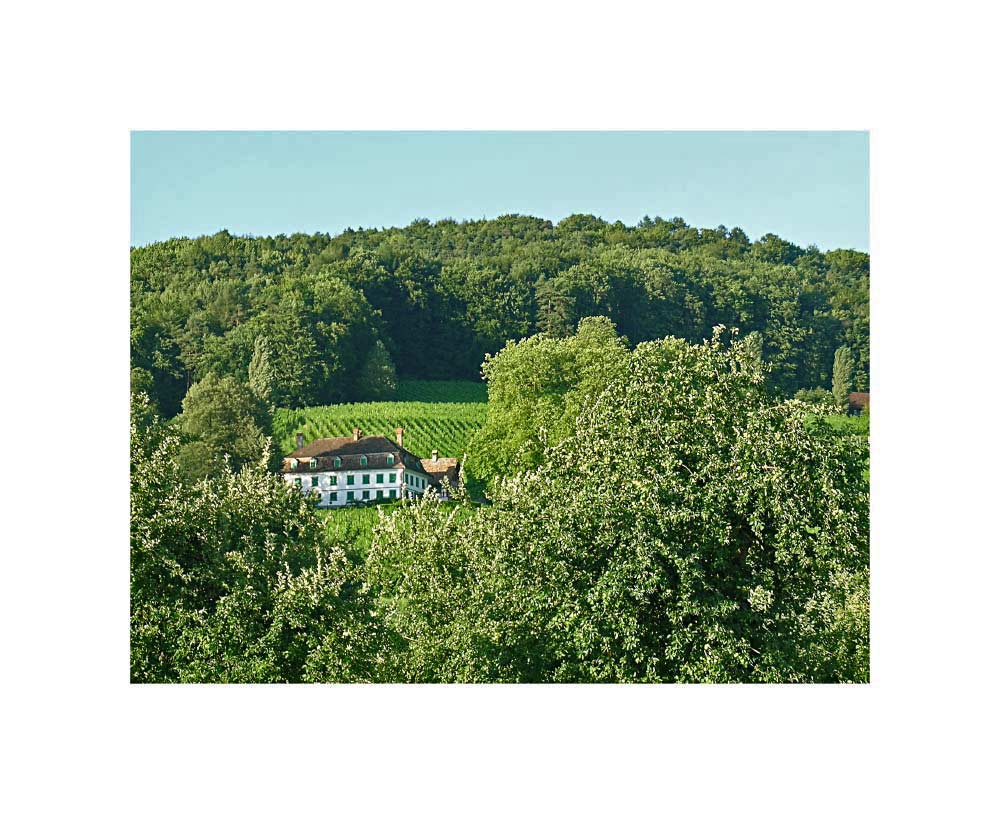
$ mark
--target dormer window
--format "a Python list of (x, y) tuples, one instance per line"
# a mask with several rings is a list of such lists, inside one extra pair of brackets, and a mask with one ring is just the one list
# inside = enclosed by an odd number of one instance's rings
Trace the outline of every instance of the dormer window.
[(295, 469), (297, 468), (298, 464), (299, 463), (297, 459), (293, 458), (290, 461), (290, 468), (294, 470)]
[(336, 468), (340, 468), (342, 463), (340, 457), (336, 455), (333, 459), (333, 466)]
[(388, 454), (386, 458), (386, 464), (390, 466), (394, 464), (394, 455), (392, 454)]
[(360, 456), (359, 465), (363, 467), (367, 465), (367, 458), (364, 454)]
[(310, 460), (310, 469), (316, 469), (318, 465), (318, 461), (315, 458)]

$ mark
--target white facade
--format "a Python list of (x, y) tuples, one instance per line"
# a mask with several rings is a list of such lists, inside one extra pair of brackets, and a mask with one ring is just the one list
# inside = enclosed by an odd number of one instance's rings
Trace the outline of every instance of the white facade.
[(319, 508), (341, 508), (348, 505), (386, 499), (397, 499), (414, 494), (421, 495), (426, 490), (429, 480), (427, 475), (410, 469), (390, 468), (380, 468), (327, 471), (314, 471), (305, 466), (291, 472), (282, 473), (287, 484), (298, 486), (303, 494), (316, 493), (320, 495)]

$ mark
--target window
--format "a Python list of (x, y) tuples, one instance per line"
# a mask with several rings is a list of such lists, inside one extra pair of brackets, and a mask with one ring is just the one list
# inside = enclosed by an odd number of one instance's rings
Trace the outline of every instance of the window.
[(361, 455), (363, 456), (360, 456), (359, 464), (363, 467), (367, 465), (367, 458), (365, 455)]
[(318, 465), (318, 463), (317, 459), (311, 459), (310, 462), (310, 469), (316, 469)]
[(329, 477), (329, 485), (332, 486), (336, 486), (337, 484), (337, 475), (332, 475), (330, 476)]
[(387, 465), (393, 465), (394, 463), (394, 455), (392, 454), (388, 454), (386, 460)]
[(389, 492), (389, 498), (391, 499), (395, 499), (397, 495), (395, 489), (390, 489)]
[(333, 465), (336, 469), (341, 467), (341, 459), (338, 455), (333, 458)]
[(295, 486), (300, 489), (301, 489), (302, 485), (302, 479), (300, 478), (295, 478)]
[(312, 487), (318, 487), (319, 485), (319, 477), (314, 475), (311, 479), (311, 483)]
[(384, 496), (383, 494), (383, 490), (377, 490), (377, 499), (381, 500)]
[(370, 482), (370, 475), (366, 474), (362, 475), (362, 480), (363, 484), (369, 484)]
[(395, 483), (396, 481), (396, 473), (390, 473), (389, 476), (389, 483)]
[(381, 472), (376, 475), (376, 483), (380, 484), (384, 482), (384, 476)]
[(355, 476), (353, 475), (347, 475), (347, 486), (351, 486), (355, 484)]
[(364, 489), (363, 494), (363, 500), (367, 501), (368, 500), (370, 499), (370, 491)]
[(355, 493), (352, 491), (348, 491), (346, 494), (346, 502), (350, 503), (354, 501), (355, 497)]
[(290, 468), (292, 469), (296, 469), (299, 463), (297, 459), (293, 458), (292, 458), (290, 462)]
[(329, 497), (328, 499), (330, 503), (336, 503), (337, 501), (337, 493), (335, 492), (331, 492), (329, 493)]

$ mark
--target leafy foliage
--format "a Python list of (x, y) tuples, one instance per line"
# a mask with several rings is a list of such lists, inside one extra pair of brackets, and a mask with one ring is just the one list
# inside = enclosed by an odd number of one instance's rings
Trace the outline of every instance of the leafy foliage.
[(572, 433), (576, 417), (586, 399), (596, 396), (619, 371), (628, 354), (626, 341), (617, 335), (614, 325), (605, 317), (583, 318), (575, 335), (561, 339), (545, 335), (537, 335), (516, 343), (511, 340), (499, 355), (487, 358), (483, 365), (483, 377), (488, 380), (489, 408), (485, 424), (471, 443), (469, 471), (478, 480), (487, 484), (497, 477), (531, 468), (541, 461), (544, 442), (552, 444)]
[(502, 481), (493, 503), (464, 522), (439, 520), (423, 502), (384, 517), (368, 557), (367, 578), (386, 604), (388, 625), (407, 649), (395, 657), (408, 680), (494, 681), (866, 681), (868, 673), (867, 614), (868, 507), (863, 449), (807, 423), (811, 415), (797, 402), (781, 402), (765, 387), (757, 362), (744, 344), (727, 350), (718, 338), (697, 348), (675, 339), (639, 346), (610, 384), (581, 410), (572, 435), (546, 450), (537, 469)]
[(352, 579), (352, 568), (342, 548), (325, 544), (319, 521), (311, 503), (259, 464), (191, 484), (181, 478), (175, 454), (180, 439), (159, 421), (144, 395), (133, 398), (131, 441), (131, 677), (136, 682), (236, 682), (378, 680), (383, 639), (368, 599)]
[[(226, 233), (132, 249), (131, 354), (132, 412), (131, 673), (133, 681), (865, 681), (868, 677), (868, 566), (867, 421), (829, 414), (853, 386), (865, 391), (869, 380), (868, 254), (800, 248), (772, 234), (752, 243), (739, 228), (696, 229), (679, 219), (644, 218), (635, 228), (578, 214), (557, 223), (511, 214), (484, 222), (416, 221), (404, 229), (250, 238)], [(491, 486), (492, 505), (474, 508), (460, 483), (453, 505), (425, 499), (409, 504), (323, 512), (267, 469), (267, 450), (291, 451), (298, 430), (309, 440), (361, 430), (390, 436), (402, 424), (407, 448), (419, 455), (469, 456), (467, 470)], [(732, 342), (711, 326), (729, 324), (748, 339)]]
[(724, 324), (760, 334), (770, 380), (785, 393), (829, 384), (829, 362), (836, 348), (848, 344), (857, 357), (856, 386), (866, 389), (869, 363), (869, 255), (848, 250), (803, 249), (770, 234), (751, 244), (740, 228), (693, 228), (680, 219), (645, 218), (633, 228), (587, 215), (574, 215), (557, 224), (529, 216), (510, 215), (484, 221), (417, 221), (402, 229), (348, 230), (337, 236), (318, 234), (249, 238), (228, 234), (172, 240), (132, 249), (131, 367), (149, 377), (139, 382), (166, 418), (177, 414), (186, 391), (209, 373), (253, 381), (253, 388), (270, 404), (293, 407), (382, 397), (390, 366), (402, 378), (475, 380), (485, 354), (495, 354), (508, 342), (542, 331), (553, 337), (571, 337), (584, 317), (605, 316), (634, 343), (672, 335), (696, 342), (708, 337), (713, 325)]
[(181, 430), (190, 441), (180, 452), (182, 466), (188, 474), (197, 478), (225, 468), (224, 458), (228, 457), (230, 465), (237, 469), (249, 461), (270, 457), (270, 443), (265, 435), (270, 423), (270, 414), (266, 405), (255, 392), (246, 385), (230, 377), (220, 377), (210, 372), (206, 377), (192, 387), (184, 398), (178, 424)]

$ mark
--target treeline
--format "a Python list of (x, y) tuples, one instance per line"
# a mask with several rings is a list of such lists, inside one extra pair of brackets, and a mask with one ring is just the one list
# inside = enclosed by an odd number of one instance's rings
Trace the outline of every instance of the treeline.
[(856, 360), (855, 387), (867, 390), (869, 350), (869, 256), (856, 251), (804, 249), (771, 234), (752, 243), (740, 228), (697, 229), (678, 219), (645, 218), (634, 227), (577, 214), (555, 224), (538, 218), (512, 215), (484, 221), (417, 221), (405, 228), (347, 231), (335, 237), (323, 234), (251, 238), (221, 232), (210, 237), (175, 239), (131, 250), (131, 359), (134, 389), (148, 392), (162, 416), (175, 416), (188, 389), (211, 373), (246, 383), (267, 403), (290, 407), (391, 397), (398, 377), (426, 379), (478, 379), (485, 354), (497, 352), (507, 341), (543, 332), (552, 337), (571, 337), (584, 316), (607, 316), (632, 345), (670, 335), (693, 341), (705, 340), (718, 323), (760, 333), (771, 383), (788, 396), (803, 388), (830, 387), (834, 351), (846, 345)]
[[(180, 471), (176, 427), (157, 416), (144, 394), (132, 397), (131, 678), (138, 682), (351, 682), (819, 682), (868, 680), (868, 501), (865, 440), (836, 433), (798, 400), (785, 401), (766, 383), (758, 344), (750, 338), (730, 343), (721, 331), (697, 346), (673, 338), (626, 348), (607, 319), (586, 319), (572, 338), (537, 337), (506, 348), (488, 364), (491, 408), (503, 415), (477, 441), (485, 474), (495, 473), (490, 506), (457, 508), (426, 499), (382, 516), (366, 552), (353, 551), (348, 540), (327, 540), (309, 498), (285, 486), (258, 457), (234, 472), (192, 482)], [(529, 368), (537, 380), (527, 393), (508, 385)]]

